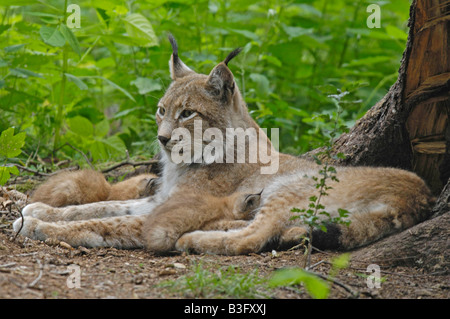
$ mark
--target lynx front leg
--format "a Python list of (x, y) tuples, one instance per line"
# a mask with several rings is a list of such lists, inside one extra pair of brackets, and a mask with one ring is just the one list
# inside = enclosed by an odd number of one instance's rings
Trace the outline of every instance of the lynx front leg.
[[(122, 216), (109, 218), (78, 221), (48, 223), (32, 217), (24, 217), (23, 224), (20, 234), (33, 239), (44, 241), (49, 238), (65, 242), (74, 247), (82, 246), (89, 247), (113, 247), (122, 249), (143, 248), (144, 244), (142, 237), (142, 227), (146, 216)], [(17, 233), (22, 225), (22, 219), (17, 219), (12, 226)]]
[(41, 220), (50, 222), (59, 221), (67, 221), (84, 220), (109, 217), (132, 215), (140, 215), (150, 213), (155, 205), (155, 201), (149, 200), (152, 198), (145, 198), (143, 199), (124, 201), (118, 201), (98, 202), (89, 204), (63, 207), (59, 208), (52, 207), (46, 204), (38, 202), (27, 205), (22, 212), (23, 216), (36, 218)]
[(272, 243), (277, 244), (282, 233), (289, 221), (289, 216), (283, 213), (289, 210), (283, 206), (283, 199), (275, 199), (268, 205), (263, 207), (252, 222), (246, 227), (238, 230), (226, 231), (196, 231), (185, 234), (179, 238), (175, 245), (176, 249), (183, 251), (185, 250), (200, 253), (206, 253), (230, 255), (236, 255), (260, 252), (267, 244)]

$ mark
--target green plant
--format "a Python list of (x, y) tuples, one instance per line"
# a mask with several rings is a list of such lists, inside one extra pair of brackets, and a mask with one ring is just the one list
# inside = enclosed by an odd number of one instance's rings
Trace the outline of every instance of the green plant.
[(302, 284), (310, 296), (316, 299), (326, 299), (329, 294), (330, 288), (325, 280), (312, 273), (300, 268), (288, 268), (275, 271), (273, 275), (270, 280), (270, 284), (272, 287), (287, 286), (293, 286)]
[(328, 195), (327, 191), (333, 188), (329, 184), (329, 180), (339, 182), (336, 169), (329, 163), (333, 159), (341, 159), (345, 158), (345, 154), (339, 153), (333, 156), (333, 143), (337, 135), (339, 130), (346, 130), (345, 126), (339, 126), (340, 116), (343, 110), (340, 104), (342, 98), (350, 93), (347, 91), (342, 92), (338, 89), (338, 94), (327, 95), (333, 100), (336, 107), (336, 115), (334, 119), (334, 124), (332, 129), (329, 133), (329, 138), (322, 150), (313, 156), (319, 167), (318, 173), (319, 177), (315, 176), (310, 177), (316, 182), (315, 186), (318, 191), (318, 195), (309, 196), (309, 203), (308, 208), (292, 208), (291, 210), (295, 215), (290, 219), (300, 219), (301, 223), (308, 226), (308, 235), (306, 239), (306, 255), (304, 266), (305, 269), (309, 268), (312, 249), (313, 233), (313, 229), (320, 228), (323, 232), (327, 232), (327, 227), (330, 223), (347, 225), (351, 222), (346, 219), (350, 213), (346, 210), (339, 207), (338, 212), (339, 216), (333, 218), (330, 213), (326, 211), (326, 207), (322, 203), (323, 197)]
[(0, 161), (4, 163), (0, 167), (0, 185), (4, 186), (11, 176), (10, 174), (19, 175), (20, 172), (16, 166), (7, 162), (11, 159), (20, 155), (22, 151), (21, 148), (24, 147), (26, 134), (22, 132), (18, 133), (14, 136), (14, 128), (11, 127), (1, 133), (0, 138)]
[(200, 262), (192, 265), (189, 274), (180, 277), (174, 281), (166, 281), (159, 286), (169, 289), (174, 292), (178, 292), (191, 297), (198, 298), (258, 298), (267, 297), (267, 292), (266, 279), (259, 277), (257, 269), (248, 273), (242, 273), (238, 267), (234, 266), (229, 266), (225, 268), (211, 269)]
[(349, 254), (342, 254), (332, 259), (331, 266), (328, 276), (324, 276), (320, 274), (307, 270), (299, 268), (291, 268), (281, 269), (274, 272), (269, 280), (269, 285), (272, 287), (287, 286), (294, 286), (303, 285), (310, 296), (316, 299), (324, 299), (328, 298), (332, 284), (337, 283), (342, 286), (343, 286), (351, 293), (354, 298), (358, 294), (348, 287), (337, 281), (335, 278), (339, 271), (348, 267), (350, 256)]

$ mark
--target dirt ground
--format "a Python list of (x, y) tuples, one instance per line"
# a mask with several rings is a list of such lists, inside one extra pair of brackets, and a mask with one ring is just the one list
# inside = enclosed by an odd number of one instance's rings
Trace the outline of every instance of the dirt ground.
[[(268, 278), (278, 269), (288, 267), (300, 267), (303, 263), (303, 250), (269, 252), (240, 256), (190, 255), (175, 252), (167, 256), (156, 256), (144, 250), (120, 250), (112, 248), (73, 248), (64, 243), (47, 243), (31, 240), (20, 236), (16, 237), (11, 224), (18, 216), (17, 210), (25, 203), (16, 201), (11, 212), (5, 208), (0, 209), (0, 299), (71, 299), (104, 298), (132, 299), (136, 298), (169, 299), (202, 298), (188, 289), (173, 291), (160, 285), (166, 281), (177, 281), (183, 276), (192, 275), (194, 270), (192, 265), (199, 262), (211, 269), (227, 268), (231, 265), (239, 267), (241, 272), (246, 273), (257, 269), (259, 278)], [(397, 267), (385, 269), (381, 268), (382, 281), (379, 288), (369, 288), (367, 282), (367, 268), (370, 263), (352, 259), (348, 267), (339, 271), (335, 282), (332, 286), (329, 298), (338, 299), (354, 298), (356, 293), (357, 298), (386, 299), (448, 299), (450, 295), (450, 275), (444, 272), (426, 273), (418, 268)], [(265, 291), (266, 298), (283, 299), (311, 298), (302, 287), (281, 287)], [(335, 252), (320, 252), (312, 254), (313, 271), (327, 276), (331, 270), (330, 261), (339, 254)], [(78, 275), (80, 287), (76, 287), (71, 280), (74, 275)], [(208, 298), (224, 298), (219, 294)], [(3, 200), (10, 200), (14, 202), (14, 198), (7, 199), (4, 195)]]

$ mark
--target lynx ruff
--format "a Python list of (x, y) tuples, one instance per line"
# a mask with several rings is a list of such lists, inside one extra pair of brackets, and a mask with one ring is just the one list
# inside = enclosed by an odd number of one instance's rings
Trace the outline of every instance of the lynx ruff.
[(171, 161), (175, 164), (193, 164), (191, 163), (201, 164), (224, 163), (225, 156), (225, 163), (254, 163), (271, 164), (260, 168), (261, 174), (274, 174), (278, 171), (279, 165), (279, 153), (272, 150), (276, 149), (279, 142), (279, 128), (271, 128), (271, 144), (268, 149), (267, 137), (267, 129), (263, 128), (258, 128), (259, 134), (256, 133), (256, 129), (252, 127), (244, 129), (242, 128), (226, 128), (225, 136), (219, 128), (212, 127), (208, 128), (203, 132), (202, 125), (202, 120), (194, 120), (194, 124), (193, 141), (191, 132), (187, 129), (182, 127), (177, 128), (172, 131), (172, 138), (183, 142), (175, 145), (171, 151)]

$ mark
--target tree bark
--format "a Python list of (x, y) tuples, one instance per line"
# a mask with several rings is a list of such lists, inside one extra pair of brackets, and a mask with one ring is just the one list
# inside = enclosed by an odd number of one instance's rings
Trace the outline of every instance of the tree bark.
[(410, 8), (409, 33), (405, 51), (402, 56), (398, 79), (381, 101), (371, 108), (355, 125), (349, 132), (340, 136), (333, 145), (336, 153), (344, 153), (347, 157), (335, 164), (354, 165), (389, 166), (412, 170), (425, 179), (437, 196), (450, 175), (450, 157), (449, 153), (450, 133), (448, 122), (450, 111), (450, 52), (449, 48), (450, 38), (450, 5), (447, 0), (414, 0)]
[[(410, 8), (409, 32), (406, 47), (402, 57), (397, 80), (385, 96), (362, 117), (348, 133), (341, 136), (335, 141), (333, 149), (335, 153), (345, 153), (346, 159), (338, 160), (333, 164), (351, 165), (391, 166), (414, 171), (426, 181), (435, 195), (441, 194), (433, 211), (433, 218), (401, 233), (390, 237), (354, 253), (353, 258), (379, 264), (420, 266), (429, 271), (449, 270), (449, 248), (450, 210), (449, 206), (450, 186), (448, 182), (450, 174), (450, 130), (448, 125), (450, 112), (450, 4), (448, 0), (414, 0)], [(310, 155), (319, 152), (314, 150)]]

